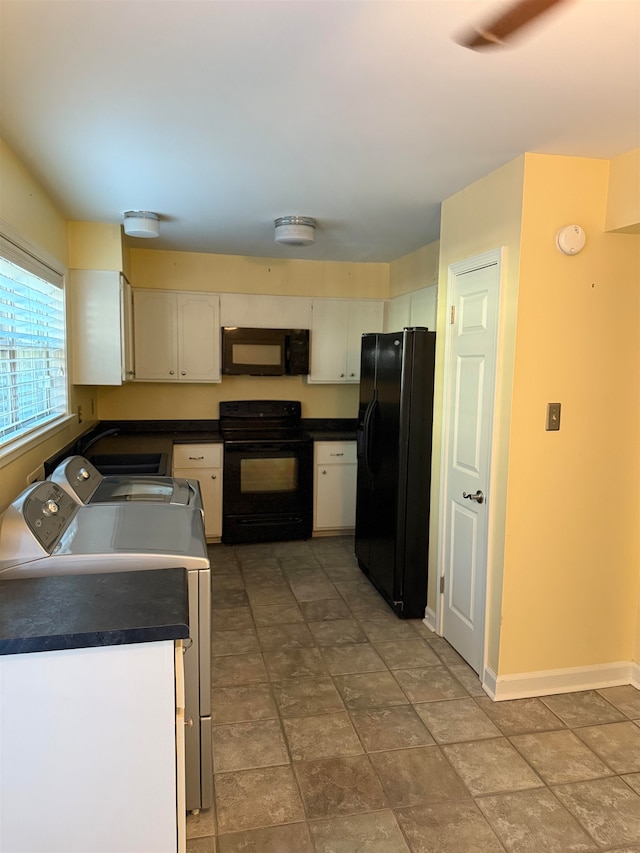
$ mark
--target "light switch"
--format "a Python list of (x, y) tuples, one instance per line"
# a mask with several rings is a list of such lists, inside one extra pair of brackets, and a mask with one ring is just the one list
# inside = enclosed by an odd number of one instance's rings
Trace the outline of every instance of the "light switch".
[(547, 406), (546, 431), (556, 431), (560, 429), (560, 423), (561, 403), (548, 403)]

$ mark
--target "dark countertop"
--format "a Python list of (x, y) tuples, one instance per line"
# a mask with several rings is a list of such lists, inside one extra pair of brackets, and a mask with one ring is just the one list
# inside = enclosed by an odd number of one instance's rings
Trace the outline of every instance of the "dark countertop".
[(5, 655), (181, 639), (189, 637), (187, 573), (183, 567), (142, 571), (16, 579), (0, 581), (0, 654)]
[[(114, 429), (119, 430), (118, 434), (99, 438), (84, 454), (90, 459), (93, 455), (108, 453), (130, 453), (151, 452), (166, 453), (168, 461), (166, 475), (171, 474), (173, 445), (179, 443), (222, 443), (218, 420), (192, 420), (188, 421), (102, 421), (79, 439), (81, 445), (102, 433)], [(356, 439), (356, 419), (303, 419), (302, 426), (314, 441), (347, 441)], [(75, 442), (45, 461), (45, 475), (49, 476), (62, 460), (78, 452)]]

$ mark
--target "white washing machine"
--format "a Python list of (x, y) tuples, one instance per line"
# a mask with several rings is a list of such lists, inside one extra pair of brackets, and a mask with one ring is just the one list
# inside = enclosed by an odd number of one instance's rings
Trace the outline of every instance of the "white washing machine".
[(74, 455), (62, 461), (48, 478), (59, 485), (80, 504), (113, 503), (125, 501), (137, 502), (139, 501), (174, 504), (195, 508), (204, 511), (199, 484), (196, 480), (150, 475), (102, 475), (85, 457)]
[(206, 545), (202, 513), (199, 509), (165, 502), (129, 501), (81, 505), (56, 483), (45, 481), (32, 484), (0, 516), (0, 579), (99, 573), (180, 567), (185, 567), (188, 573), (190, 638), (192, 643), (185, 653), (185, 718), (189, 724), (185, 727), (187, 811), (211, 807), (213, 799), (211, 729), (211, 574)]

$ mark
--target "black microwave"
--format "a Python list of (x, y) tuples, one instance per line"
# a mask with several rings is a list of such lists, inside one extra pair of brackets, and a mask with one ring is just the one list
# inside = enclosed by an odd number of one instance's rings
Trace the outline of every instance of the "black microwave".
[(245, 375), (266, 376), (289, 375), (306, 375), (309, 371), (309, 329), (280, 329), (250, 328), (226, 326), (222, 328), (222, 373), (226, 375)]

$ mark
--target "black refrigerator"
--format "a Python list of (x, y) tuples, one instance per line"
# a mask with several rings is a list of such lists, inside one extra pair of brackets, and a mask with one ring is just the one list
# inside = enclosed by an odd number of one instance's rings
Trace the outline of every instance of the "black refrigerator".
[(355, 549), (360, 568), (400, 617), (421, 619), (425, 614), (427, 590), (432, 438), (434, 370), (436, 333), (423, 328), (405, 328), (402, 332), (364, 334), (362, 340), (360, 390), (357, 435), (357, 492)]

